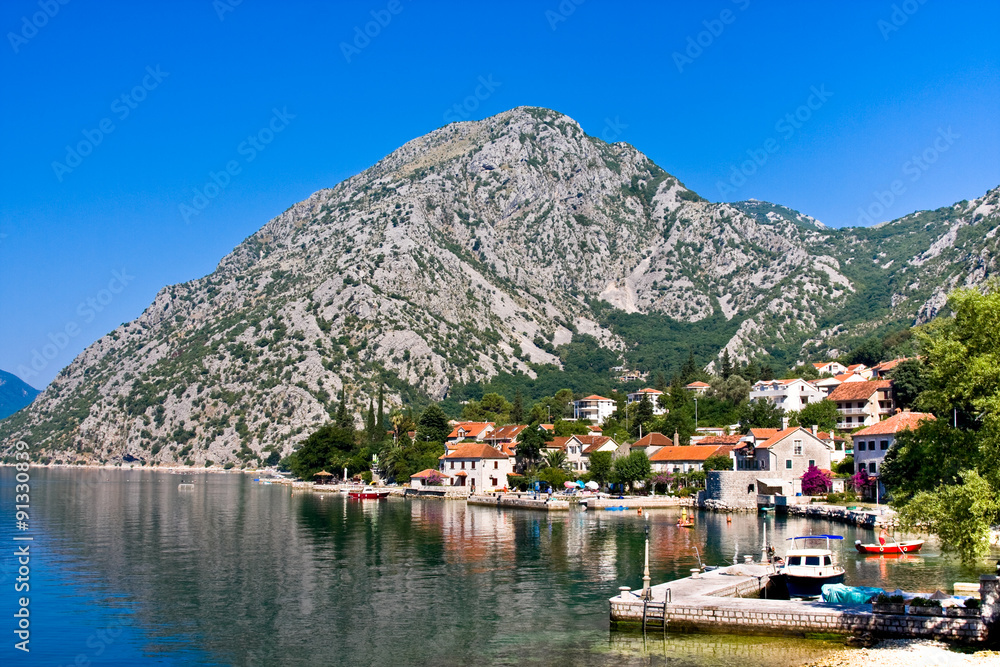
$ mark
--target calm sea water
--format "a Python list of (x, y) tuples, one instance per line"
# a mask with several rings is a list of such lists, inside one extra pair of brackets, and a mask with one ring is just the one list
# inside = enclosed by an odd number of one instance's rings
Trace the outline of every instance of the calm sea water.
[[(640, 586), (645, 528), (650, 527), (653, 583), (684, 575), (701, 560), (710, 563), (731, 562), (735, 552), (759, 554), (763, 526), (777, 543), (794, 534), (831, 532), (845, 536), (841, 559), (847, 567), (847, 583), (931, 591), (991, 570), (988, 561), (968, 570), (929, 543), (921, 555), (898, 559), (865, 558), (853, 553), (853, 539), (872, 540), (872, 532), (814, 520), (736, 516), (729, 525), (724, 515), (699, 514), (696, 529), (674, 527), (679, 511), (546, 513), (467, 506), (463, 502), (428, 500), (351, 501), (338, 494), (293, 493), (286, 485), (262, 485), (243, 475), (187, 474), (195, 489), (178, 490), (179, 475), (153, 472), (40, 469), (32, 472), (31, 653), (14, 650), (15, 573), (13, 516), (0, 522), (3, 559), (0, 563), (0, 613), (4, 619), (1, 664), (74, 665), (190, 664), (301, 665), (794, 665), (843, 645), (836, 641), (671, 634), (665, 641), (609, 630), (607, 599), (622, 585)], [(0, 469), (3, 506), (13, 506), (13, 470)]]

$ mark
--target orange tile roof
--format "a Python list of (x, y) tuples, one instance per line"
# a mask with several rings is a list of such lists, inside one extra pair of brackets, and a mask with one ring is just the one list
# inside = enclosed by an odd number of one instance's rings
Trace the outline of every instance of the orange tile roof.
[[(459, 422), (448, 436), (448, 438), (469, 437), (477, 437), (486, 430), (493, 426), (493, 423), (489, 422)], [(463, 430), (467, 434), (461, 437), (458, 433), (459, 429)]]
[(554, 431), (554, 425), (552, 424), (540, 424), (540, 427), (547, 431)]
[(611, 401), (614, 399), (611, 399), (596, 395), (591, 395), (579, 400), (594, 400), (607, 401)]
[(438, 458), (453, 459), (496, 459), (508, 458), (503, 454), (493, 447), (484, 443), (467, 443), (459, 445), (452, 451)]
[(651, 388), (644, 388), (637, 391), (631, 393), (636, 394), (634, 393), (654, 394), (659, 395), (664, 392)]
[(565, 450), (567, 443), (573, 436), (563, 436), (561, 437), (555, 437), (551, 440), (546, 442), (544, 446), (546, 449)]
[(860, 382), (845, 382), (839, 385), (829, 394), (828, 399), (832, 401), (847, 401), (868, 400), (880, 389), (891, 388), (891, 381), (885, 380), (873, 380)]
[(700, 381), (695, 381), (685, 385), (685, 388), (697, 387), (698, 388), (708, 388), (712, 386), (707, 383)]
[(433, 474), (437, 476), (444, 477), (448, 477), (450, 476), (438, 470), (434, 469), (426, 469), (410, 476), (411, 479), (425, 479), (429, 477)]
[(651, 462), (694, 461), (703, 461), (715, 454), (722, 448), (717, 445), (691, 445), (689, 446), (672, 446), (664, 447), (659, 450), (650, 457)]
[(900, 430), (909, 430), (916, 429), (921, 421), (928, 420), (936, 420), (935, 416), (929, 413), (911, 412), (900, 412), (878, 423), (867, 427), (853, 434), (853, 436), (889, 435), (894, 434)]
[(739, 434), (734, 434), (732, 435), (708, 435), (698, 442), (699, 445), (707, 445), (711, 444), (724, 445), (732, 445), (740, 442), (743, 436)]
[(672, 438), (657, 432), (653, 432), (646, 435), (632, 444), (632, 447), (638, 447), (643, 448), (651, 446), (656, 446), (661, 447), (674, 445), (673, 444)]
[(524, 425), (507, 425), (495, 429), (486, 436), (486, 440), (513, 440), (528, 426)]
[(829, 362), (821, 363), (813, 362), (813, 366), (818, 369), (826, 366), (833, 362)]
[(767, 440), (759, 445), (757, 446), (760, 448), (769, 448), (779, 443), (779, 442), (795, 432), (800, 430), (804, 432), (808, 432), (811, 436), (811, 432), (801, 428), (802, 427), (790, 427), (788, 428), (777, 432)]
[(773, 428), (751, 428), (750, 432), (756, 440), (763, 439), (767, 439), (771, 437), (777, 433), (781, 429)]

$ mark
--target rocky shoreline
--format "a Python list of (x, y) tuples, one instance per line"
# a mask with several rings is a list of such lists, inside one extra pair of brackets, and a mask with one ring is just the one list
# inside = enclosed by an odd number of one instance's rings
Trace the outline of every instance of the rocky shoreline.
[(938, 641), (910, 639), (887, 639), (879, 642), (868, 648), (845, 648), (819, 660), (807, 662), (801, 667), (911, 667), (918, 666), (964, 667), (995, 666), (1000, 664), (1000, 651), (983, 650), (972, 653), (961, 653), (954, 650), (946, 643)]

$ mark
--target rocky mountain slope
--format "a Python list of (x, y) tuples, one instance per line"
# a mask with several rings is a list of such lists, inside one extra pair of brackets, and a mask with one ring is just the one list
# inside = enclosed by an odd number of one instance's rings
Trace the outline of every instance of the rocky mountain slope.
[(978, 284), (996, 270), (999, 188), (972, 202), (915, 214), (875, 228), (833, 230), (793, 210), (764, 202), (709, 203), (627, 143), (609, 144), (585, 134), (573, 119), (546, 109), (518, 108), (484, 120), (452, 124), (404, 145), (369, 169), (284, 211), (224, 258), (212, 275), (163, 289), (143, 314), (97, 341), (64, 370), (29, 409), (0, 424), (0, 438), (25, 438), (43, 456), (64, 459), (244, 462), (276, 450), (284, 454), (325, 419), (342, 387), (355, 407), (365, 405), (379, 382), (386, 382), (392, 403), (420, 396), (441, 399), (457, 384), (480, 381), (502, 372), (534, 374), (535, 364), (560, 363), (553, 346), (588, 339), (632, 361), (642, 352), (608, 313), (644, 313), (680, 323), (709, 323), (737, 360), (769, 353), (787, 360), (831, 354), (850, 337), (935, 315), (952, 286)]
[(0, 420), (22, 409), (31, 403), (40, 392), (12, 374), (0, 369)]

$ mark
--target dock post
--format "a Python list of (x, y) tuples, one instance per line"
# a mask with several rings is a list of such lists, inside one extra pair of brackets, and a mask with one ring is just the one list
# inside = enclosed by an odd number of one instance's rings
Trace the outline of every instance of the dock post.
[(643, 597), (649, 597), (651, 578), (649, 568), (649, 533), (648, 514), (646, 518), (645, 539), (644, 572), (643, 581)]

